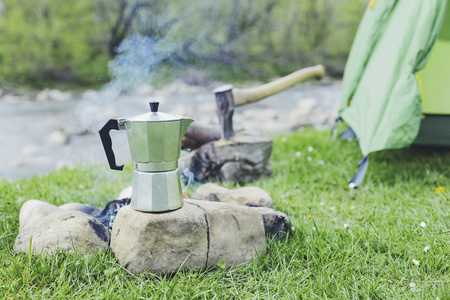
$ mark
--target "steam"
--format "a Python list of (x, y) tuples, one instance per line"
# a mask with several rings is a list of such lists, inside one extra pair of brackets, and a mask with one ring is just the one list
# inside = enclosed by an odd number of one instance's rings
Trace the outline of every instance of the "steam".
[(122, 92), (127, 92), (133, 90), (141, 85), (150, 83), (154, 76), (153, 67), (163, 61), (165, 57), (164, 55), (158, 53), (155, 48), (157, 44), (154, 40), (147, 36), (139, 34), (135, 34), (130, 37), (121, 42), (121, 43), (116, 49), (117, 55), (114, 60), (110, 61), (108, 65), (109, 72), (112, 78), (111, 82), (106, 85), (105, 88), (116, 91), (118, 95)]
[(84, 130), (97, 131), (103, 123), (110, 118), (122, 115), (124, 111), (129, 110), (129, 104), (124, 101), (116, 101), (120, 98), (126, 99), (125, 95), (131, 93), (139, 87), (149, 84), (155, 76), (154, 67), (166, 58), (156, 50), (157, 42), (146, 36), (139, 34), (134, 34), (123, 41), (116, 49), (117, 55), (108, 65), (108, 69), (111, 76), (111, 81), (105, 85), (99, 90), (86, 93), (76, 109), (76, 113)]
[(188, 167), (181, 172), (180, 177), (181, 181), (183, 185), (182, 190), (184, 192), (195, 183), (195, 176), (193, 172), (192, 173)]
[[(221, 27), (219, 14), (232, 14), (226, 1), (220, 1), (215, 4), (205, 0), (200, 0), (194, 4), (190, 2), (179, 2), (176, 10), (167, 5), (136, 16), (136, 23), (140, 24), (142, 32), (148, 32), (156, 28), (157, 33), (152, 34), (153, 38), (143, 34), (135, 33), (123, 40), (115, 50), (117, 54), (113, 60), (108, 63), (108, 70), (111, 77), (111, 81), (98, 90), (87, 93), (81, 101), (76, 110), (82, 126), (86, 131), (97, 131), (109, 118), (125, 116), (136, 113), (130, 111), (130, 97), (136, 97), (135, 91), (143, 86), (149, 86), (148, 91), (152, 90), (151, 84), (154, 80), (160, 65), (170, 62), (172, 67), (177, 65), (176, 62), (181, 62), (185, 66), (187, 61), (185, 56), (186, 45), (198, 45), (202, 50), (212, 47), (207, 37), (218, 36), (217, 31)], [(142, 100), (142, 111), (146, 111), (146, 101)], [(171, 75), (174, 80), (180, 72), (175, 72)], [(149, 91), (145, 95), (148, 100)]]

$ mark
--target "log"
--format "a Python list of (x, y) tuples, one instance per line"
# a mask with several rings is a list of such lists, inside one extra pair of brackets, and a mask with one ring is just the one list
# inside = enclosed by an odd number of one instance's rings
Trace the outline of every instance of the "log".
[(202, 182), (207, 181), (218, 181), (224, 183), (243, 183), (255, 180), (262, 176), (270, 176), (271, 170), (269, 160), (272, 150), (272, 140), (266, 136), (256, 132), (242, 131), (235, 135), (229, 140), (220, 140), (207, 143), (179, 159), (179, 169), (181, 174), (188, 174), (192, 173), (194, 180)]
[(182, 140), (181, 149), (189, 149), (194, 150), (209, 142), (219, 140), (221, 137), (221, 130), (219, 125), (205, 124), (198, 123), (194, 122), (190, 126)]

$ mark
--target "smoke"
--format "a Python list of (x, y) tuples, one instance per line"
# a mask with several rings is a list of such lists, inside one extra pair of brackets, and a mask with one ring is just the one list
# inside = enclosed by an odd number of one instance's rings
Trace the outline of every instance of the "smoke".
[(84, 129), (93, 131), (98, 130), (101, 125), (109, 118), (116, 117), (129, 109), (127, 101), (118, 101), (118, 99), (126, 99), (125, 95), (144, 85), (148, 85), (155, 76), (154, 67), (165, 59), (165, 55), (161, 54), (156, 50), (157, 42), (149, 37), (139, 34), (135, 34), (122, 41), (116, 49), (117, 55), (108, 65), (109, 72), (111, 76), (111, 81), (98, 90), (86, 93), (80, 103), (76, 108), (76, 112)]
[(166, 58), (164, 54), (160, 54), (156, 48), (157, 43), (152, 38), (136, 33), (131, 36), (120, 43), (120, 45), (115, 49), (118, 54), (115, 59), (109, 62), (108, 67), (112, 80), (104, 87), (115, 91), (118, 93), (130, 91), (144, 84), (147, 84), (151, 82), (154, 76), (153, 67), (161, 62)]
[[(90, 131), (96, 131), (110, 118), (137, 114), (129, 110), (134, 103), (130, 101), (136, 96), (135, 90), (143, 86), (149, 87), (145, 96), (147, 100), (151, 95), (152, 85), (162, 66), (170, 65), (172, 71), (170, 75), (165, 72), (165, 81), (172, 81), (179, 78), (181, 72), (177, 71), (177, 67), (189, 65), (187, 52), (196, 50), (206, 55), (223, 48), (215, 40), (221, 41), (226, 29), (220, 20), (223, 20), (223, 14), (232, 15), (231, 5), (226, 1), (221, 1), (214, 3), (204, 0), (200, 0), (196, 2), (178, 2), (172, 5), (153, 6), (149, 9), (136, 14), (134, 30), (147, 33), (145, 34), (135, 33), (123, 40), (115, 50), (117, 56), (107, 64), (111, 81), (98, 90), (87, 93), (77, 107), (76, 112), (84, 129)], [(203, 58), (197, 57), (194, 62), (199, 63)], [(143, 105), (147, 105), (145, 100), (141, 98)], [(130, 5), (138, 4), (131, 1)]]
[(182, 190), (184, 192), (195, 183), (195, 176), (193, 172), (191, 172), (189, 168), (185, 168), (180, 174), (180, 178), (183, 185)]

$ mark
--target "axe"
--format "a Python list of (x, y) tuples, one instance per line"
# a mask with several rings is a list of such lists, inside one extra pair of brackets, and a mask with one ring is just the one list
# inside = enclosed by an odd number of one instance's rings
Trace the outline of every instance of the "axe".
[(222, 86), (213, 90), (216, 96), (217, 112), (221, 128), (221, 135), (222, 139), (228, 139), (234, 135), (232, 120), (235, 106), (240, 106), (258, 101), (284, 90), (300, 82), (312, 77), (321, 78), (325, 76), (325, 70), (322, 65), (318, 65), (299, 70), (283, 77), (263, 85), (251, 88), (243, 89), (239, 89), (235, 88), (231, 85)]

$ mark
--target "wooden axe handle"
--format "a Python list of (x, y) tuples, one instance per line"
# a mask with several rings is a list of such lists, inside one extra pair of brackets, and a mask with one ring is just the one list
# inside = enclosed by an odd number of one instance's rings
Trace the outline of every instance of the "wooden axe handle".
[(239, 106), (255, 102), (277, 93), (311, 77), (317, 77), (321, 78), (325, 76), (325, 69), (322, 65), (318, 65), (299, 70), (283, 77), (263, 85), (257, 87), (245, 89), (239, 89), (233, 88), (232, 93), (233, 93), (234, 103), (235, 106)]

